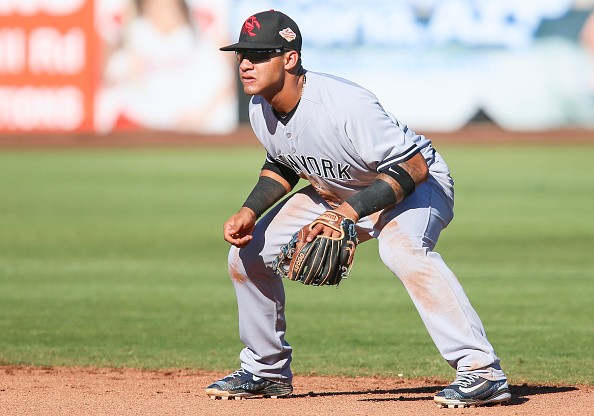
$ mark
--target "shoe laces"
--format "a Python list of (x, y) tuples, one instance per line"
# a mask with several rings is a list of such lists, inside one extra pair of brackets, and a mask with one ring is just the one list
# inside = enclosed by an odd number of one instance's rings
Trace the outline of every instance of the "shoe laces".
[(481, 378), (481, 376), (476, 374), (470, 373), (463, 373), (459, 374), (454, 382), (452, 382), (452, 385), (459, 385), (463, 387), (467, 387), (473, 383), (480, 378)]
[(240, 377), (244, 375), (248, 374), (248, 372), (242, 368), (240, 368), (227, 376), (224, 378), (231, 378)]

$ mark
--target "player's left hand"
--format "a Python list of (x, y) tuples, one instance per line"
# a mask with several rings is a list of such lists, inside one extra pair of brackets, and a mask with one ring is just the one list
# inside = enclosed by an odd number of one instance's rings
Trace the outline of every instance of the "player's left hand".
[[(301, 231), (300, 234), (303, 241), (310, 242), (314, 240), (319, 235), (332, 238), (338, 238), (341, 236), (341, 232), (332, 227), (329, 226), (322, 222), (318, 222), (319, 217), (312, 222), (313, 226), (309, 225), (305, 226)], [(335, 209), (334, 211), (341, 214), (345, 217), (351, 219), (355, 224), (358, 220), (358, 215), (350, 205), (345, 202)]]
[[(353, 220), (334, 210), (328, 210), (318, 217), (314, 222), (295, 233), (289, 242), (282, 247), (272, 266), (277, 275), (309, 285), (319, 286), (326, 285), (338, 285), (342, 279), (347, 277), (351, 267), (356, 246), (358, 242), (355, 224)], [(305, 233), (315, 234), (313, 241), (306, 241)], [(325, 227), (316, 227), (323, 224)], [(330, 233), (327, 228), (332, 229)]]

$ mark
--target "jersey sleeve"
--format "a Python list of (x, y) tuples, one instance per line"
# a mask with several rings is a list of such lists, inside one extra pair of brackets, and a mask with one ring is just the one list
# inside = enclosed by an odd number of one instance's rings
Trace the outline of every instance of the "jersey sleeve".
[(366, 90), (362, 89), (357, 92), (357, 105), (351, 106), (345, 109), (344, 132), (361, 158), (368, 167), (378, 172), (390, 166), (404, 162), (408, 160), (418, 153), (420, 149), (412, 139), (414, 135), (406, 126), (402, 124), (392, 115), (385, 111), (375, 96)]
[(300, 178), (298, 174), (293, 170), (287, 166), (284, 165), (274, 159), (271, 155), (267, 153), (266, 159), (262, 167), (262, 170), (266, 169), (276, 173), (282, 177), (293, 187), (297, 184)]

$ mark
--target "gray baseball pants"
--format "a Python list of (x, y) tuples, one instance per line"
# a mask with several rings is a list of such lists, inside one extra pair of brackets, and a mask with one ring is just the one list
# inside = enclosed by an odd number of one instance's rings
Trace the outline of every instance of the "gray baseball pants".
[[(487, 338), (483, 325), (456, 277), (437, 252), (432, 251), (441, 232), (453, 218), (453, 184), (445, 163), (437, 162), (430, 166), (431, 177), (418, 187), (415, 192), (404, 201), (388, 209), (361, 219), (357, 224), (359, 238), (361, 242), (374, 238), (378, 239), (380, 256), (385, 265), (399, 278), (410, 296), (431, 337), (444, 359), (459, 372), (483, 368), (500, 362)], [(312, 186), (307, 186), (281, 202), (259, 220), (253, 232), (253, 239), (245, 248), (232, 247), (229, 254), (229, 272), (235, 289), (238, 305), (240, 338), (246, 347), (240, 353), (241, 367), (258, 376), (290, 383), (292, 378), (290, 365), (292, 348), (285, 339), (285, 293), (282, 279), (273, 273), (271, 265), (282, 245), (287, 243), (296, 231), (310, 223), (326, 210), (331, 208), (316, 192)], [(495, 379), (505, 377), (497, 365), (490, 377)]]

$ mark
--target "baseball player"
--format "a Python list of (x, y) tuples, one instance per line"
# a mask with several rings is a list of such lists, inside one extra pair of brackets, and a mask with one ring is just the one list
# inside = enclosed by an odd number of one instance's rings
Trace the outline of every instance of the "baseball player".
[[(384, 109), (373, 94), (355, 83), (335, 76), (304, 70), (301, 59), (302, 37), (297, 24), (285, 14), (271, 10), (248, 17), (243, 24), (238, 42), (220, 49), (224, 51), (235, 51), (244, 92), (251, 95), (249, 114), (253, 131), (268, 153), (257, 182), (243, 206), (224, 223), (224, 237), (232, 246), (227, 261), (238, 304), (240, 338), (245, 345), (240, 354), (241, 368), (205, 388), (210, 398), (275, 397), (292, 394), (291, 346), (285, 339), (285, 294), (282, 280), (272, 266), (281, 248), (299, 230), (305, 230), (303, 238), (309, 242), (317, 236), (337, 237), (337, 230), (315, 221), (328, 211), (355, 221), (359, 243), (376, 237), (381, 259), (404, 285), (441, 355), (457, 371), (455, 381), (433, 398), (442, 407), (455, 407), (501, 403), (510, 399), (508, 384), (493, 348), (487, 339), (483, 326), (456, 277), (434, 249), (440, 233), (453, 218), (453, 183), (446, 163), (427, 138), (415, 133)], [(311, 182), (305, 188), (289, 194), (301, 178)]]

